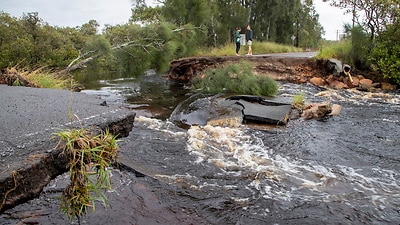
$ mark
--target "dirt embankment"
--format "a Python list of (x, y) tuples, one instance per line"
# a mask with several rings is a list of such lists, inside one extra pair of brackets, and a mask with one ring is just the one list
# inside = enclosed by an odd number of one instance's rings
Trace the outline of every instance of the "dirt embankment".
[(341, 65), (335, 65), (332, 61), (325, 59), (301, 58), (261, 56), (245, 57), (247, 58), (227, 56), (228, 57), (194, 57), (181, 59), (171, 62), (171, 66), (168, 75), (169, 79), (184, 82), (188, 82), (196, 76), (203, 73), (204, 70), (231, 63), (235, 63), (245, 59), (254, 63), (254, 70), (257, 75), (266, 75), (271, 76), (274, 80), (279, 81), (298, 83), (304, 83), (309, 82), (317, 86), (329, 87), (339, 89), (356, 88), (363, 91), (392, 91), (397, 89), (396, 85), (389, 84), (381, 75), (375, 73), (363, 72), (352, 70), (350, 72), (350, 77), (342, 72)]

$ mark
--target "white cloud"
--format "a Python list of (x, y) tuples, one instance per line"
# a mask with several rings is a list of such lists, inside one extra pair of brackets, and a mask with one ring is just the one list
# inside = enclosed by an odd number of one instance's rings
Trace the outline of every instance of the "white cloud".
[(65, 27), (67, 26), (72, 27), (79, 26), (93, 19), (100, 23), (101, 25), (108, 24), (114, 25), (128, 22), (131, 15), (131, 0), (71, 0), (67, 1), (63, 0), (54, 0), (50, 1), (46, 0), (1, 0), (0, 6), (1, 10), (16, 17), (21, 17), (23, 13), (38, 12), (40, 18), (51, 25)]
[(344, 10), (330, 6), (328, 2), (324, 2), (321, 0), (316, 0), (314, 2), (317, 13), (321, 16), (319, 18), (320, 24), (324, 27), (325, 33), (324, 39), (325, 38), (329, 40), (337, 40), (337, 34), (339, 34), (343, 33), (343, 28), (344, 24), (349, 23), (351, 23), (352, 19), (351, 20), (351, 15), (344, 15)]

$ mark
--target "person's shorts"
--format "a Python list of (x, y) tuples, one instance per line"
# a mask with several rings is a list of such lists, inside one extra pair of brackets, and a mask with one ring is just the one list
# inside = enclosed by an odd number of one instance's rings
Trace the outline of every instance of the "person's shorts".
[(252, 46), (252, 41), (250, 39), (248, 42), (248, 46)]

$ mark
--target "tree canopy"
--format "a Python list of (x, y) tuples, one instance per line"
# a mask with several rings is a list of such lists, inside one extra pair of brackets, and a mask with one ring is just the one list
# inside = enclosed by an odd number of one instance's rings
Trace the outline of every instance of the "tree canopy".
[(243, 33), (247, 24), (251, 25), (254, 31), (254, 39), (258, 41), (267, 41), (285, 44), (292, 44), (291, 36), (296, 36), (296, 45), (300, 47), (317, 47), (323, 30), (318, 21), (318, 17), (311, 0), (304, 3), (299, 0), (266, 0), (262, 1), (238, 0), (163, 0), (158, 6), (148, 6), (145, 0), (132, 0), (132, 16), (126, 24), (111, 26), (107, 24), (101, 32), (97, 20), (91, 20), (77, 27), (54, 27), (42, 20), (37, 12), (30, 12), (25, 14), (20, 18), (16, 18), (5, 12), (0, 12), (0, 68), (4, 68), (17, 65), (23, 67), (39, 67), (46, 66), (52, 68), (79, 68), (83, 62), (93, 61), (96, 66), (100, 65), (111, 70), (138, 71), (150, 66), (162, 70), (166, 69), (166, 64), (174, 58), (188, 56), (197, 48), (224, 46), (231, 41), (233, 32), (236, 27), (242, 27)]

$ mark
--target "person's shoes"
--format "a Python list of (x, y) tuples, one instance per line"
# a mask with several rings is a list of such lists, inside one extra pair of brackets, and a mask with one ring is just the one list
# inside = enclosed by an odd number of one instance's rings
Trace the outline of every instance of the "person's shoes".
[(236, 56), (240, 56), (240, 55), (236, 53)]

